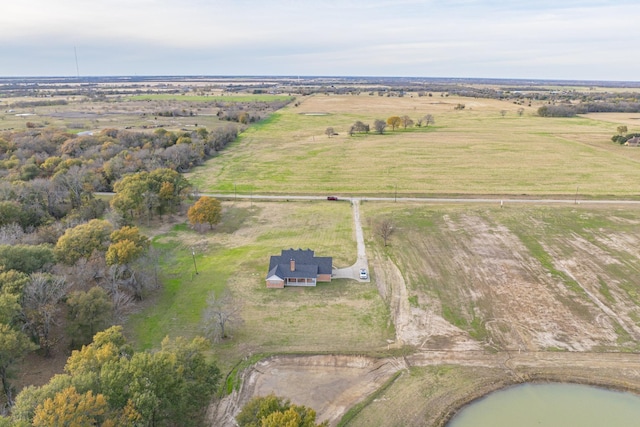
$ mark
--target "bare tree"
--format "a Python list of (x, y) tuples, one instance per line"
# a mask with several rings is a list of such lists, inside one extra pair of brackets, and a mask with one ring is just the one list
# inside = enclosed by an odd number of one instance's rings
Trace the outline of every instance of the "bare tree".
[(214, 291), (210, 292), (207, 298), (207, 306), (204, 311), (203, 316), (203, 326), (205, 336), (214, 342), (218, 342), (227, 337), (229, 324), (233, 324), (237, 326), (244, 322), (240, 315), (242, 306), (240, 301), (233, 297), (229, 291), (225, 290), (221, 296), (216, 296)]
[(525, 109), (521, 107), (522, 108), (518, 108), (517, 113), (519, 117), (520, 115), (520, 118), (523, 114), (525, 110)]
[(384, 219), (376, 225), (375, 232), (383, 239), (385, 248), (387, 246), (388, 240), (393, 232), (394, 228), (393, 223), (390, 219)]
[(402, 124), (404, 129), (405, 129), (408, 127), (413, 125), (414, 123), (414, 122), (409, 116), (405, 115), (401, 117)]
[(325, 130), (325, 134), (330, 138), (335, 135), (335, 132), (333, 127), (329, 127)]
[(504, 109), (500, 111), (501, 116), (504, 117), (506, 116), (507, 112), (507, 110), (504, 110)]
[(427, 128), (431, 123), (431, 125), (435, 124), (435, 121), (433, 115), (429, 114), (428, 114), (423, 117), (423, 120)]
[(386, 123), (384, 120), (376, 119), (374, 122), (374, 128), (379, 134), (383, 134), (386, 127)]
[(64, 278), (60, 276), (56, 276), (44, 273), (33, 273), (24, 288), (23, 293), (23, 312), (26, 328), (37, 340), (45, 356), (48, 357), (51, 353), (52, 348), (57, 341), (50, 336), (51, 328), (55, 324), (56, 315), (59, 309), (58, 304), (66, 294), (69, 286)]

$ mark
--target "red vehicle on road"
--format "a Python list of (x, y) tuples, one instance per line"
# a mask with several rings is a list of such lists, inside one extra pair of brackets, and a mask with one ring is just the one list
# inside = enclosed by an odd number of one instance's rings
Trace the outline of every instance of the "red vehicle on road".
[(339, 199), (335, 196), (329, 196), (328, 195), (327, 200), (332, 201), (336, 201)]

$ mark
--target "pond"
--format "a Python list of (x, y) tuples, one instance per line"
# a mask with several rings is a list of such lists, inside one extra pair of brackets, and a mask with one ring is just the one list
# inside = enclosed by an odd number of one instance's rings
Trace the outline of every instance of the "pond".
[(584, 385), (554, 383), (556, 384), (526, 384), (512, 387), (492, 393), (462, 409), (447, 425), (447, 427), (563, 427), (627, 427), (640, 424), (640, 396), (629, 393), (618, 392)]

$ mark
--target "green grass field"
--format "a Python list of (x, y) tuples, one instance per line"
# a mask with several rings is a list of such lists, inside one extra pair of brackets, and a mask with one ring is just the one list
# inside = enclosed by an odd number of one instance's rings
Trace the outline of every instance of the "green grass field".
[[(213, 232), (199, 234), (183, 225), (176, 226), (170, 231), (155, 238), (154, 245), (170, 254), (162, 266), (163, 289), (144, 309), (130, 318), (128, 328), (141, 348), (156, 347), (164, 336), (193, 336), (201, 333), (200, 321), (209, 291), (221, 292), (226, 286), (241, 302), (244, 325), (231, 328), (232, 339), (216, 345), (215, 352), (223, 367), (228, 367), (247, 354), (254, 352), (286, 352), (365, 351), (380, 348), (393, 333), (388, 310), (378, 294), (375, 285), (340, 279), (311, 288), (266, 289), (265, 281), (270, 255), (279, 255), (282, 248), (311, 248), (320, 256), (333, 256), (335, 267), (345, 267), (355, 262), (356, 248), (352, 236), (352, 218), (349, 204), (322, 201), (298, 203), (224, 203), (224, 219)], [(192, 249), (196, 254), (197, 276), (193, 265)]]
[[(634, 196), (638, 194), (640, 150), (613, 144), (610, 139), (616, 132), (616, 123), (595, 118), (540, 118), (535, 113), (537, 106), (526, 107), (522, 117), (517, 114), (518, 106), (506, 101), (441, 97), (401, 98), (385, 98), (366, 96), (316, 96), (305, 98), (299, 107), (289, 106), (259, 125), (248, 129), (231, 148), (190, 174), (189, 178), (204, 191), (231, 192), (235, 185), (239, 192), (294, 194), (328, 193), (346, 195), (390, 195), (397, 190), (402, 195), (465, 194), (549, 195), (568, 196), (578, 192), (584, 195)], [(357, 120), (373, 125), (374, 119), (405, 114), (415, 119), (431, 113), (436, 120), (435, 126), (385, 131), (384, 135), (375, 134), (347, 136), (348, 127)], [(329, 139), (324, 133), (328, 126), (340, 134)], [(458, 102), (467, 105), (461, 112), (453, 109)]]

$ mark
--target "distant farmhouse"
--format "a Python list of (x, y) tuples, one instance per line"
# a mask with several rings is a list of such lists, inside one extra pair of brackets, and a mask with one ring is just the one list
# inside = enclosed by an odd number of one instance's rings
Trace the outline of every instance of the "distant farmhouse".
[(304, 250), (300, 249), (291, 249), (282, 251), (280, 256), (271, 256), (269, 270), (266, 279), (266, 284), (267, 288), (282, 288), (286, 286), (316, 286), (316, 282), (330, 282), (332, 273), (332, 257), (315, 257), (314, 251), (308, 249)]
[(626, 141), (624, 145), (629, 146), (637, 147), (640, 146), (640, 137), (636, 136)]

